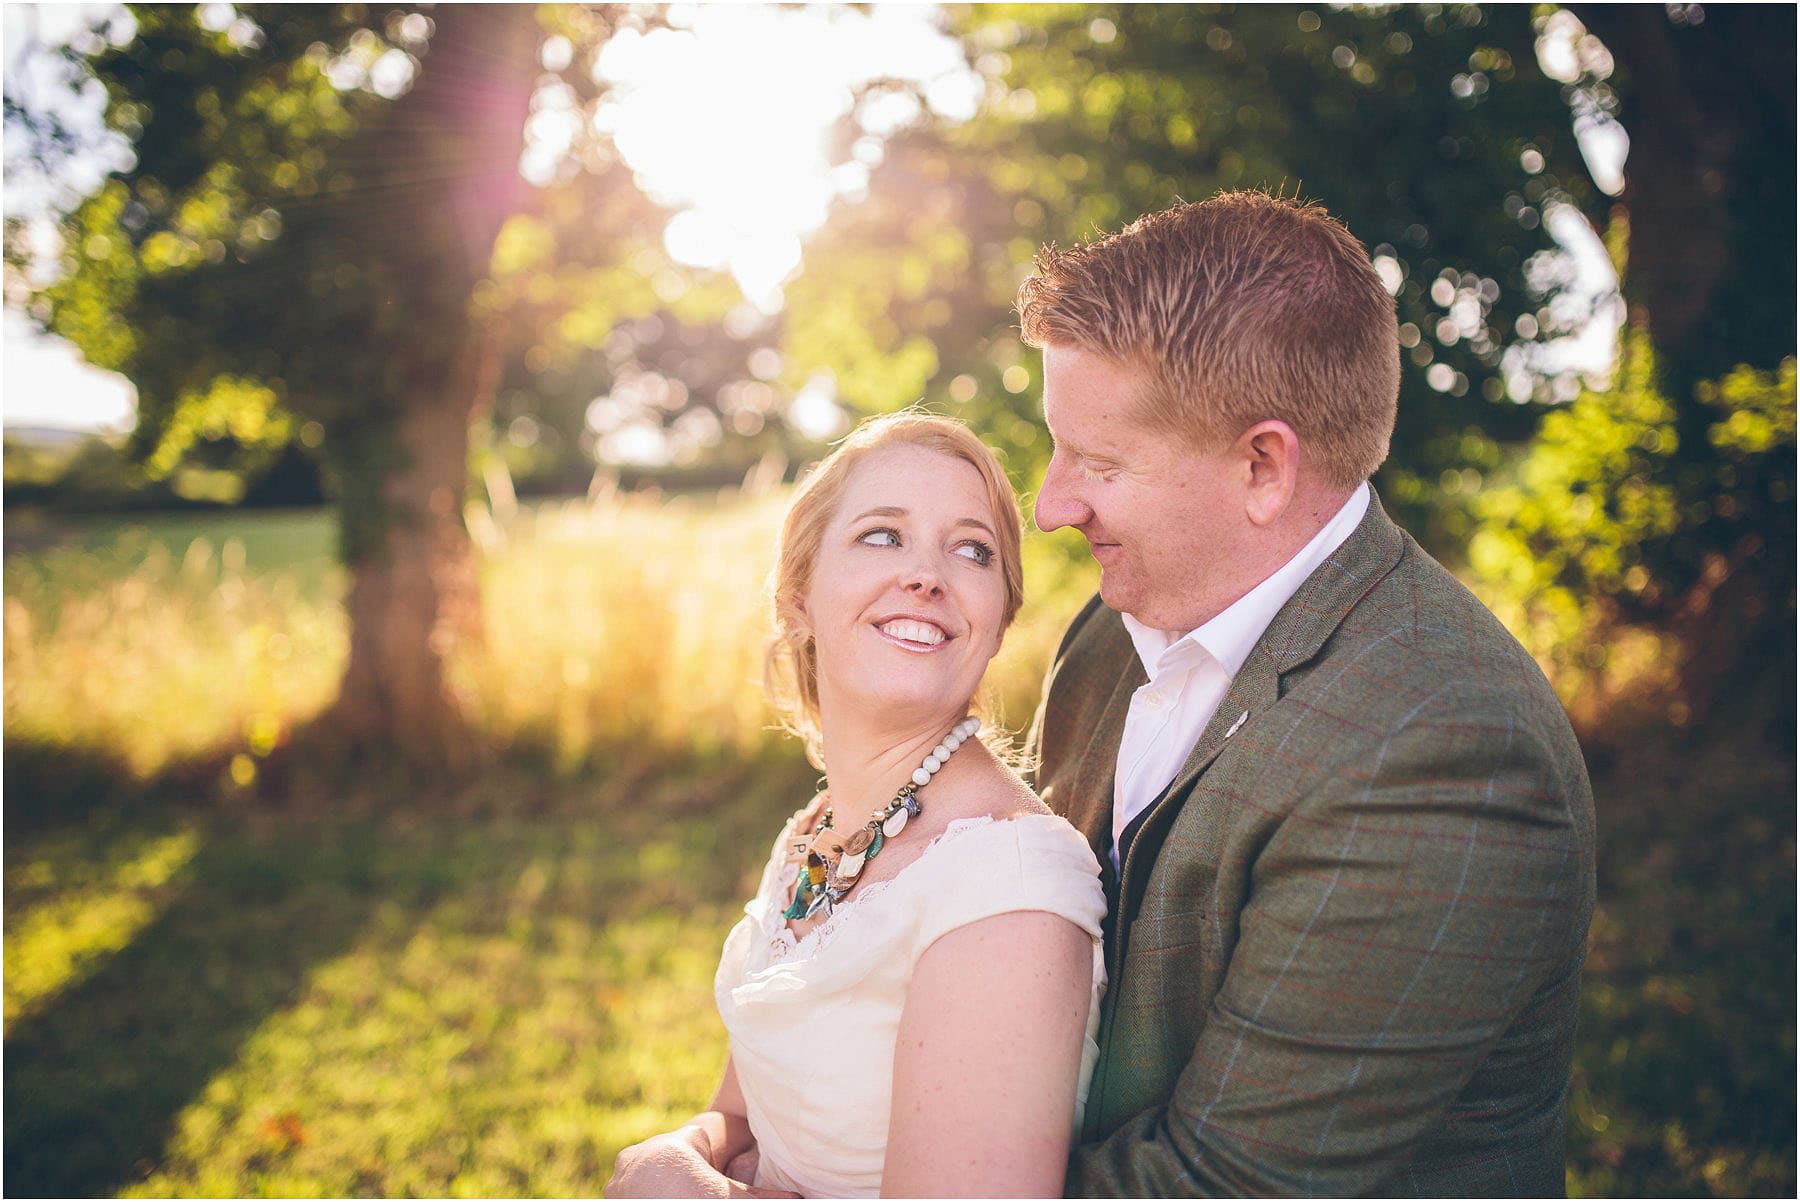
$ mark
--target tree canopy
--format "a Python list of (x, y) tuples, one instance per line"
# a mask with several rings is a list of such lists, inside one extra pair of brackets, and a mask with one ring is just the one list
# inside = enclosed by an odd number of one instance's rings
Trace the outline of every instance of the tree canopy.
[[(1011, 449), (1016, 483), (1029, 488), (1048, 450), (1037, 412), (1037, 366), (1014, 336), (1009, 306), (1038, 245), (1093, 239), (1143, 213), (1233, 187), (1263, 187), (1321, 201), (1367, 244), (1397, 297), (1406, 362), (1393, 452), (1376, 483), (1432, 550), (1461, 563), (1475, 539), (1477, 574), (1554, 612), (1555, 654), (1587, 658), (1586, 625), (1598, 615), (1662, 622), (1699, 607), (1724, 575), (1750, 571), (1735, 587), (1771, 596), (1750, 646), (1792, 618), (1792, 429), (1793, 206), (1770, 192), (1792, 188), (1792, 18), (1742, 10), (1721, 21), (1652, 9), (1606, 10), (1594, 19), (1620, 43), (1613, 51), (1554, 7), (1430, 5), (1396, 7), (991, 5), (957, 9), (956, 25), (989, 85), (984, 111), (967, 125), (926, 127), (890, 145), (864, 204), (839, 210), (809, 255), (834, 267), (796, 282), (786, 329), (792, 371), (827, 365), (858, 407), (884, 410), (924, 396), (972, 419)], [(1611, 383), (1555, 369), (1554, 342), (1607, 313), (1580, 306), (1571, 265), (1548, 228), (1560, 206), (1605, 237), (1639, 329)], [(1622, 203), (1598, 186), (1573, 129), (1617, 115), (1633, 142)], [(1571, 68), (1547, 75), (1539, 43), (1561, 36)], [(1677, 88), (1636, 87), (1633, 81), (1679, 63)], [(1630, 237), (1641, 207), (1653, 236)]]
[[(233, 452), (254, 465), (296, 439), (322, 457), (358, 585), (351, 602), (360, 647), (395, 646), (381, 677), (479, 630), (460, 512), (477, 461), (496, 447), (603, 456), (610, 433), (638, 421), (674, 433), (690, 455), (734, 464), (801, 447), (781, 420), (788, 399), (825, 379), (853, 412), (885, 411), (924, 398), (967, 418), (1006, 452), (1017, 483), (1029, 488), (1049, 450), (1037, 406), (1037, 361), (1017, 340), (1010, 306), (1038, 247), (1093, 238), (1147, 212), (1235, 186), (1319, 199), (1367, 244), (1397, 299), (1407, 368), (1383, 494), (1430, 547), (1499, 583), (1632, 619), (1668, 621), (1744, 570), (1777, 592), (1792, 500), (1792, 327), (1792, 274), (1792, 13), (1576, 9), (1601, 39), (1552, 6), (980, 5), (945, 10), (987, 92), (973, 120), (923, 119), (885, 138), (858, 104), (834, 133), (836, 159), (874, 164), (865, 199), (838, 201), (772, 325), (744, 321), (736, 285), (674, 264), (662, 242), (668, 214), (644, 195), (595, 115), (608, 86), (590, 67), (610, 37), (667, 20), (657, 6), (346, 6), (138, 8), (134, 36), (86, 57), (134, 157), (64, 221), (65, 273), (38, 298), (49, 325), (140, 389), (134, 451), (156, 475)], [(1637, 331), (1614, 387), (1557, 372), (1548, 349), (1586, 320), (1550, 225), (1575, 214), (1607, 239)], [(1598, 186), (1574, 127), (1617, 117), (1632, 139), (1622, 198)], [(365, 694), (359, 718), (410, 707), (356, 668), (346, 691)], [(554, 116), (567, 133), (528, 185), (518, 168)], [(411, 692), (453, 715), (456, 701), (434, 669)], [(1547, 75), (1543, 45), (1560, 37), (1572, 67)], [(886, 78), (867, 86), (866, 102), (912, 86)]]

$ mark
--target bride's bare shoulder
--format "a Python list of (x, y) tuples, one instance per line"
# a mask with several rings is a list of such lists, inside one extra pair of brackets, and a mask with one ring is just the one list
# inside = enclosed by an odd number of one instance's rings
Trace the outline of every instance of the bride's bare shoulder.
[(966, 803), (971, 815), (987, 815), (999, 821), (1030, 815), (1048, 815), (1052, 812), (1018, 774), (1002, 761), (992, 758), (989, 765), (971, 785)]

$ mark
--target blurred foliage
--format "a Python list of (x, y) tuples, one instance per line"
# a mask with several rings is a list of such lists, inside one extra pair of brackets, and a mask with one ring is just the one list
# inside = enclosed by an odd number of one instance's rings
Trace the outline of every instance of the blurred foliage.
[(1664, 616), (1703, 574), (1716, 548), (1742, 547), (1741, 555), (1780, 555), (1768, 545), (1794, 522), (1795, 360), (1788, 358), (1772, 373), (1741, 366), (1723, 380), (1700, 385), (1699, 400), (1716, 411), (1699, 464), (1672, 465), (1681, 446), (1674, 405), (1657, 390), (1653, 349), (1641, 334), (1630, 336), (1616, 386), (1604, 392), (1585, 391), (1573, 404), (1547, 415), (1531, 453), (1518, 463), (1515, 482), (1486, 490), (1472, 504), (1480, 522), (1469, 554), (1476, 572), (1571, 618), (1596, 598), (1612, 603), (1633, 620)]
[[(414, 8), (246, 6), (222, 29), (205, 12), (159, 5), (136, 10), (133, 36), (97, 47), (85, 64), (107, 90), (107, 124), (131, 142), (133, 161), (64, 219), (61, 278), (40, 291), (32, 310), (97, 365), (126, 373), (139, 388), (139, 419), (131, 450), (158, 479), (203, 456), (203, 469), (257, 476), (296, 434), (322, 463), (342, 520), (345, 561), (361, 562), (396, 516), (384, 484), (408, 462), (398, 425), (406, 412), (444, 410), (442, 421), (485, 420), (497, 400), (511, 446), (545, 444), (519, 466), (549, 458), (564, 474), (594, 452), (583, 418), (593, 397), (647, 372), (675, 382), (694, 403), (641, 408), (671, 428), (700, 431), (695, 448), (716, 447), (727, 430), (754, 437), (696, 357), (738, 356), (729, 380), (754, 378), (742, 362), (754, 345), (721, 334), (721, 322), (742, 299), (729, 277), (677, 268), (661, 245), (666, 214), (645, 198), (592, 116), (607, 92), (584, 68), (618, 28), (652, 29), (664, 16), (649, 6)], [(534, 187), (518, 179), (519, 151), (539, 142), (539, 117), (570, 114), (572, 136)], [(657, 340), (632, 333), (667, 327), (682, 349), (660, 363)], [(28, 260), (23, 225), (8, 226), (9, 260)], [(484, 437), (473, 450), (477, 479), (497, 444)], [(418, 80), (445, 73), (436, 95), (421, 98)], [(550, 45), (560, 46), (561, 66), (541, 66)]]
[[(378, 543), (387, 515), (381, 484), (396, 465), (393, 422), (467, 360), (473, 288), (486, 268), (481, 226), (510, 208), (520, 136), (496, 72), (484, 108), (421, 138), (394, 102), (430, 55), (434, 19), (400, 10), (379, 17), (358, 4), (245, 9), (224, 29), (195, 9), (161, 6), (134, 9), (135, 38), (92, 55), (89, 68), (106, 87), (108, 126), (130, 139), (133, 161), (65, 219), (63, 277), (43, 291), (37, 311), (97, 366), (125, 373), (137, 385), (139, 419), (132, 446), (153, 477), (174, 472), (200, 444), (226, 444), (251, 471), (287, 443), (294, 413), (312, 421), (345, 516), (344, 553), (353, 562)], [(534, 14), (486, 9), (451, 16), (455, 37), (528, 53)], [(522, 119), (529, 61), (512, 69)]]
[(125, 510), (137, 503), (175, 502), (174, 480), (148, 481), (141, 467), (111, 438), (95, 435), (48, 444), (7, 431), (4, 443), (5, 498), (8, 508), (26, 505)]
[[(1568, 676), (1603, 674), (1609, 642), (1677, 660), (1683, 708), (1707, 705), (1741, 655), (1792, 656), (1793, 487), (1791, 325), (1792, 265), (1791, 200), (1768, 195), (1768, 179), (1792, 177), (1791, 36), (1783, 86), (1778, 17), (1743, 9), (1720, 21), (1646, 8), (1601, 14), (1643, 70), (1666, 54), (1703, 90), (1688, 107), (1721, 126), (1704, 174), (1660, 149), (1669, 130), (1633, 131), (1626, 205), (1609, 202), (1592, 183), (1570, 123), (1661, 112), (1672, 101), (1634, 103), (1630, 57), (1619, 57), (1554, 7), (1435, 5), (1396, 7), (987, 5), (956, 9), (955, 26), (989, 89), (983, 112), (965, 125), (925, 124), (879, 147), (847, 119), (839, 149), (873, 168), (867, 201), (838, 207), (807, 253), (833, 270), (806, 273), (790, 287), (784, 346), (790, 379), (826, 366), (859, 408), (892, 409), (923, 395), (971, 421), (1006, 452), (1016, 485), (1034, 486), (1050, 449), (1038, 415), (1039, 367), (1011, 330), (1014, 292), (1040, 244), (1089, 240), (1149, 211), (1232, 187), (1258, 186), (1320, 199), (1360, 237), (1395, 284), (1405, 362), (1393, 452), (1376, 481), (1389, 505), (1435, 554), (1456, 565), (1472, 554), (1490, 604), (1508, 613), (1541, 657)], [(1549, 237), (1547, 215), (1561, 205), (1600, 227), (1634, 304), (1634, 334), (1611, 382), (1552, 371), (1554, 342), (1598, 314), (1574, 306), (1572, 265)], [(1705, 216), (1730, 269), (1680, 275), (1695, 246), (1657, 223), (1677, 203)], [(1787, 86), (1786, 127), (1758, 120), (1769, 87)], [(1573, 63), (1552, 79), (1539, 62), (1544, 44)], [(1649, 224), (1635, 243), (1628, 209), (1643, 204)], [(1744, 59), (1749, 82), (1721, 82)]]
[[(1629, 333), (1618, 379), (1607, 392), (1584, 391), (1571, 405), (1549, 414), (1529, 451), (1498, 481), (1469, 502), (1475, 525), (1468, 561), (1487, 598), (1553, 669), (1578, 676), (1602, 672), (1625, 640), (1621, 627), (1663, 633), (1681, 687), (1667, 691), (1665, 715), (1679, 725), (1755, 664), (1792, 662), (1795, 609), (1795, 366), (1790, 357), (1769, 373), (1741, 365), (1720, 381), (1700, 383), (1695, 398), (1713, 417), (1700, 448), (1683, 447), (1679, 408), (1659, 390), (1654, 349), (1642, 331)], [(1791, 686), (1762, 718), (1772, 727), (1792, 719)]]
[(1573, 324), (1549, 304), (1563, 281), (1543, 269), (1555, 248), (1543, 221), (1547, 206), (1593, 207), (1594, 195), (1572, 135), (1565, 89), (1538, 69), (1534, 46), (1544, 15), (1520, 6), (1429, 5), (1355, 9), (1212, 5), (984, 5), (956, 9), (955, 26), (988, 84), (988, 103), (972, 123), (915, 129), (877, 152), (848, 127), (840, 137), (857, 154), (882, 155), (863, 203), (841, 206), (808, 249), (808, 260), (832, 263), (831, 272), (805, 273), (789, 290), (787, 344), (793, 373), (829, 365), (843, 394), (863, 409), (891, 409), (922, 395), (944, 401), (1012, 451), (1016, 483), (1033, 483), (1050, 450), (1038, 414), (1037, 356), (1018, 344), (1010, 311), (1018, 283), (1041, 243), (1086, 241), (1146, 213), (1226, 188), (1258, 186), (1320, 199), (1394, 271), (1408, 359), (1392, 458), (1381, 483), (1420, 536), (1442, 543), (1438, 472), (1464, 465), (1468, 437), (1514, 443), (1530, 435), (1540, 411), (1506, 401), (1502, 365), (1508, 350), (1552, 340)]
[(53, 512), (113, 512), (226, 505), (254, 508), (276, 506), (316, 506), (326, 501), (317, 463), (303, 436), (276, 445), (266, 462), (249, 466), (236, 452), (235, 443), (202, 438), (164, 474), (151, 473), (130, 451), (121, 437), (97, 434), (47, 438), (42, 431), (8, 429), (4, 443), (5, 503), (10, 510), (22, 505)]
[[(1795, 950), (1793, 721), (1771, 742), (1757, 713), (1766, 694), (1747, 681), (1744, 702), (1683, 739), (1655, 726), (1641, 728), (1593, 763), (1598, 822), (1598, 901), (1584, 981), (1569, 1117), (1569, 1191), (1580, 1196), (1785, 1197), (1795, 1193)], [(1755, 683), (1780, 688), (1779, 670)]]
[[(791, 394), (776, 384), (781, 358), (769, 344), (768, 319), (743, 303), (718, 316), (655, 302), (649, 311), (606, 329), (597, 346), (537, 344), (510, 358), (498, 389), (491, 428), (477, 431), (478, 461), (484, 466), (496, 458), (505, 463), (520, 492), (571, 494), (587, 491), (596, 478), (633, 482), (650, 480), (670, 489), (714, 487), (742, 482), (754, 466), (777, 477), (791, 476), (790, 465), (820, 455), (820, 443), (796, 428), (789, 414)], [(664, 290), (686, 298), (671, 276)]]
[[(157, 519), (121, 545), (93, 529), (79, 545), (7, 558), (6, 585), (6, 1189), (14, 1194), (259, 1195), (593, 1195), (620, 1147), (682, 1120), (709, 1097), (726, 1048), (710, 997), (718, 949), (783, 817), (807, 797), (817, 774), (771, 725), (756, 682), (761, 629), (754, 608), (783, 496), (527, 506), (495, 538), (484, 579), (493, 656), (468, 662), (484, 730), (513, 753), (467, 787), (443, 794), (388, 770), (283, 742), (328, 689), (345, 636), (327, 515)], [(1575, 1195), (1777, 1195), (1793, 1191), (1793, 749), (1752, 720), (1767, 693), (1749, 683), (1738, 708), (1676, 738), (1657, 725), (1624, 732), (1594, 752), (1600, 889), (1573, 1082), (1569, 1187)], [(1010, 636), (992, 681), (1007, 725), (1027, 720), (1065, 617), (1094, 583), (1052, 538), (1027, 542), (1028, 610)]]

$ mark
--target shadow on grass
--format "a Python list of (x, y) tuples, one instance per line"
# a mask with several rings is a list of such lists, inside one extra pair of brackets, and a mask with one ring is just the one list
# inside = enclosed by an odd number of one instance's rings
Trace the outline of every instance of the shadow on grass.
[[(439, 884), (429, 874), (389, 872), (364, 822), (322, 824), (284, 838), (217, 836), (230, 819), (204, 803), (216, 763), (184, 764), (139, 787), (107, 758), (73, 750), (9, 744), (6, 751), (8, 875), (53, 844), (123, 838), (136, 842), (183, 827), (197, 834), (197, 848), (176, 874), (151, 892), (160, 912), (113, 954), (88, 956), (98, 963), (13, 1023), (6, 1040), (5, 1192), (10, 1195), (89, 1196), (113, 1193), (151, 1167), (179, 1110), (232, 1058), (263, 1018), (291, 1001), (313, 965), (344, 950), (378, 904), (427, 905)], [(33, 899), (9, 895), (9, 906)]]
[(297, 906), (308, 857), (221, 855), (207, 847), (192, 862), (185, 894), (98, 971), (13, 1030), (7, 1042), (5, 1190), (9, 1195), (74, 1196), (108, 1195), (149, 1169), (177, 1112), (233, 1057), (245, 1036), (269, 1013), (291, 999), (310, 966), (343, 949), (362, 924), (367, 906)]
[[(130, 857), (115, 849), (142, 847), (181, 831), (186, 856), (166, 880), (135, 889), (144, 920), (80, 957), (79, 967), (9, 1018), (5, 1063), (5, 1192), (10, 1195), (87, 1196), (111, 1194), (163, 1172), (182, 1113), (238, 1062), (258, 1029), (305, 998), (318, 968), (354, 950), (384, 974), (416, 933), (510, 945), (528, 957), (549, 930), (576, 920), (597, 930), (649, 913), (690, 909), (722, 916), (747, 893), (774, 828), (811, 776), (792, 756), (630, 769), (620, 764), (605, 778), (551, 784), (528, 760), (510, 760), (460, 788), (421, 793), (403, 777), (344, 783), (358, 773), (335, 770), (339, 795), (311, 776), (286, 782), (283, 805), (212, 790), (222, 763), (185, 764), (140, 787), (103, 755), (9, 743), (6, 749), (8, 939), (37, 910), (61, 904), (79, 867), (98, 879), (130, 879)], [(552, 875), (593, 871), (593, 882), (519, 911), (519, 882), (542, 877), (547, 864)], [(707, 863), (709, 871), (662, 883), (643, 857), (662, 863)], [(254, 1189), (261, 1153), (221, 1155), (239, 1168), (237, 1192)], [(447, 1188), (455, 1167), (435, 1185), (369, 1178), (374, 1191)], [(528, 997), (507, 1002), (503, 1023), (537, 1003)], [(358, 1187), (346, 1178), (317, 1186), (329, 1193)], [(269, 1096), (244, 1108), (280, 1103), (282, 1084)], [(611, 1153), (590, 1148), (594, 1174)]]
[[(433, 790), (313, 751), (289, 765), (280, 800), (216, 794), (220, 763), (186, 765), (141, 788), (105, 757), (7, 742), (6, 868), (9, 1012), (20, 923), (128, 893), (138, 915), (27, 999), (6, 1037), (5, 1191), (14, 1194), (595, 1194), (618, 1147), (678, 1120), (711, 1089), (720, 1042), (707, 984), (724, 928), (751, 887), (776, 825), (805, 795), (814, 775), (791, 753), (640, 758), (602, 753), (590, 774), (560, 782), (544, 762), (515, 757), (461, 788)], [(1571, 1099), (1570, 1189), (1582, 1195), (1791, 1195), (1794, 1181), (1794, 754), (1791, 725), (1767, 722), (1754, 688), (1746, 706), (1680, 741), (1650, 729), (1593, 750), (1600, 839), (1600, 888)], [(167, 877), (142, 871), (152, 847), (176, 847)], [(287, 1140), (278, 1121), (292, 1110), (307, 1140)]]

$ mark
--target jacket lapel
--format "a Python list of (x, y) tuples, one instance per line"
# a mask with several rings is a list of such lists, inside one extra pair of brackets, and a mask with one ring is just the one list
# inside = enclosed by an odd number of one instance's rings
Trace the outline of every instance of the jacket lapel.
[[(1134, 911), (1140, 901), (1162, 833), (1205, 772), (1231, 741), (1280, 698), (1282, 676), (1312, 659), (1368, 591), (1398, 563), (1405, 534), (1387, 517), (1371, 484), (1369, 509), (1351, 535), (1311, 574), (1278, 613), (1250, 653), (1177, 776), (1147, 816), (1132, 849), (1133, 855), (1121, 867), (1122, 887), (1116, 895), (1109, 892), (1110, 910)], [(1129, 922), (1115, 920), (1123, 955), (1122, 934)], [(1113, 737), (1114, 760), (1124, 723), (1120, 714), (1120, 734)], [(1140, 846), (1150, 850), (1136, 855)]]
[(1094, 730), (1087, 751), (1078, 759), (1078, 776), (1071, 794), (1075, 802), (1064, 816), (1086, 837), (1101, 868), (1101, 880), (1108, 899), (1108, 922), (1116, 910), (1118, 880), (1111, 861), (1113, 806), (1118, 753), (1133, 694), (1147, 681), (1147, 675), (1116, 614), (1108, 614), (1108, 620), (1117, 626), (1124, 646), (1121, 656), (1128, 657), (1124, 671), (1116, 676), (1114, 686)]

